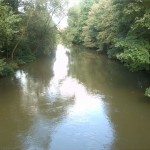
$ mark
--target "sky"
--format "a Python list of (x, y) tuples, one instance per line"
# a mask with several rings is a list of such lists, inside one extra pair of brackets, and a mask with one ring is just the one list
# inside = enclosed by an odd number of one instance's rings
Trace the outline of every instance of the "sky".
[[(60, 23), (58, 27), (61, 29), (62, 29), (66, 27), (67, 27), (67, 17), (64, 17), (62, 21)], [(79, 3), (81, 0), (69, 0), (69, 7), (71, 7)]]
[(76, 4), (78, 4), (80, 0), (69, 0), (70, 5), (69, 3), (70, 7), (71, 7)]

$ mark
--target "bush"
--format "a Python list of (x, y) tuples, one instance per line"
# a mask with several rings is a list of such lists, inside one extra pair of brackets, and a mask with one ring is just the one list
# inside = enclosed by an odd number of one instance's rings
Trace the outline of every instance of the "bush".
[(3, 77), (9, 76), (13, 76), (16, 70), (17, 68), (18, 70), (18, 66), (17, 63), (12, 62), (8, 64), (5, 62), (3, 61), (5, 60), (0, 60), (0, 76)]
[(117, 59), (118, 59), (126, 65), (131, 71), (146, 70), (148, 71), (150, 68), (149, 69), (150, 61), (149, 59), (150, 55), (149, 51), (150, 47), (150, 43), (148, 41), (141, 39), (135, 39), (128, 37), (128, 38), (118, 41), (115, 46), (123, 51), (121, 53), (117, 55)]
[(145, 97), (146, 96), (150, 97), (150, 88), (147, 88), (145, 93)]
[(36, 60), (36, 57), (35, 56), (31, 54), (32, 55), (23, 56), (18, 58), (17, 60), (17, 64), (20, 65), (25, 65), (23, 64), (29, 63)]
[(1, 73), (2, 72), (4, 67), (6, 63), (5, 64), (4, 59), (0, 59), (0, 75)]

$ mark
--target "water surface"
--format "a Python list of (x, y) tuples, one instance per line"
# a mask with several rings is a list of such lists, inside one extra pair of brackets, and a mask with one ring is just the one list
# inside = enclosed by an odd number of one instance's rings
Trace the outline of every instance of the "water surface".
[(145, 88), (150, 85), (150, 76), (144, 73), (132, 73), (120, 64), (94, 52), (82, 50), (77, 47), (68, 49), (61, 45), (58, 45), (55, 58), (44, 58), (30, 64), (17, 71), (15, 77), (11, 78), (6, 78), (0, 79), (0, 148), (30, 150), (96, 150), (145, 149), (150, 149), (150, 133), (149, 135), (150, 127), (150, 100), (143, 95)]

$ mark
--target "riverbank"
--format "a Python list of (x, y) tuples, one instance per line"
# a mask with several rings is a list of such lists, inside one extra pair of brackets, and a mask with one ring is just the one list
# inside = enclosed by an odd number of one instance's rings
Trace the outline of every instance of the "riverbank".
[[(150, 70), (150, 26), (149, 20), (150, 16), (150, 2), (143, 0), (126, 1), (110, 0), (82, 0), (79, 4), (74, 6), (69, 9), (68, 14), (68, 27), (61, 32), (64, 39), (76, 44), (82, 45), (88, 48), (96, 48), (96, 50), (100, 52), (105, 53), (110, 57), (118, 60), (128, 67), (130, 71), (145, 71), (149, 72)], [(147, 89), (145, 95), (149, 96), (150, 89)]]
[[(115, 57), (113, 57), (113, 58), (108, 56), (106, 52), (97, 50), (97, 49), (92, 48), (88, 48), (82, 45), (76, 44), (72, 44), (71, 41), (65, 42), (68, 40), (63, 41), (62, 39), (62, 43), (67, 47), (71, 48), (72, 47), (77, 47), (78, 50), (77, 51), (78, 53), (81, 49), (81, 52), (84, 48), (85, 52), (87, 50), (93, 52), (98, 55), (102, 55), (103, 57), (103, 55), (107, 57), (107, 59), (109, 59), (115, 61), (120, 64), (126, 68), (132, 73), (135, 74), (133, 73), (138, 73), (147, 74), (145, 75), (149, 76), (150, 72), (145, 70), (140, 71), (140, 70), (135, 71), (131, 70), (125, 65), (124, 64), (124, 63), (119, 60)], [(144, 95), (148, 97), (150, 97), (150, 88), (147, 87), (144, 94), (144, 91), (143, 94)], [(68, 44), (69, 43), (71, 44)]]
[(34, 57), (29, 56), (31, 57), (27, 57), (25, 61), (25, 59), (12, 60), (14, 61), (10, 60), (7, 60), (7, 61), (4, 59), (0, 59), (0, 77), (7, 77), (14, 76), (14, 75), (17, 70), (18, 69), (22, 66), (32, 62), (36, 60), (36, 58)]

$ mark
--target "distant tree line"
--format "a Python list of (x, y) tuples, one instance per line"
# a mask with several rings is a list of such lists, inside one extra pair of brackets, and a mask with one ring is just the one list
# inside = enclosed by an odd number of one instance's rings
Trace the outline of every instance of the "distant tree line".
[[(107, 54), (109, 58), (117, 59), (123, 63), (132, 71), (144, 70), (150, 72), (150, 0), (83, 0), (80, 4), (73, 7), (69, 9), (68, 16), (68, 27), (64, 30), (62, 35), (64, 39), (66, 39), (75, 44), (83, 45), (88, 48), (94, 49), (100, 52)], [(150, 97), (150, 87), (146, 91), (146, 95)]]

